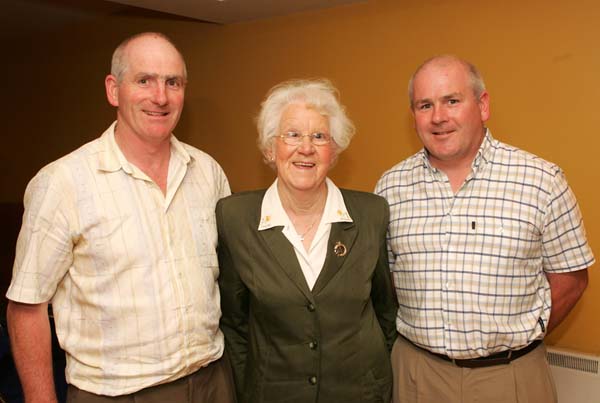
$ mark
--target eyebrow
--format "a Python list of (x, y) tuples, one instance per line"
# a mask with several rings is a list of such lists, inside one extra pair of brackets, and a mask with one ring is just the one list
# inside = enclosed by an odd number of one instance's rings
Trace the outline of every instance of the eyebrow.
[[(447, 100), (463, 96), (460, 92), (454, 92), (446, 95), (444, 95), (440, 98), (439, 99), (443, 100)], [(415, 101), (415, 105), (419, 104), (428, 103), (433, 103), (432, 99), (428, 98), (423, 98)]]
[(165, 80), (178, 79), (182, 81), (185, 81), (183, 76), (181, 75), (160, 75), (155, 73), (139, 72), (134, 76), (135, 78), (144, 77), (149, 77), (155, 79), (163, 79)]
[(462, 95), (462, 93), (458, 92), (454, 92), (452, 93), (444, 96), (440, 99), (446, 100), (454, 98), (461, 97)]

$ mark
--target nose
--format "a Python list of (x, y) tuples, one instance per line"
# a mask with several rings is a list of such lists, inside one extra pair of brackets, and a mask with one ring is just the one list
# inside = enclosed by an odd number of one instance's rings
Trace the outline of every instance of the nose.
[(312, 142), (312, 137), (309, 135), (303, 135), (300, 143), (298, 147), (298, 151), (304, 154), (309, 154), (313, 152), (314, 152), (315, 148), (314, 144)]
[(447, 119), (447, 115), (445, 109), (441, 106), (434, 106), (433, 109), (431, 118), (433, 123), (436, 124), (444, 123)]
[(168, 100), (166, 87), (164, 83), (158, 83), (154, 90), (152, 100), (155, 104), (162, 106), (167, 104)]

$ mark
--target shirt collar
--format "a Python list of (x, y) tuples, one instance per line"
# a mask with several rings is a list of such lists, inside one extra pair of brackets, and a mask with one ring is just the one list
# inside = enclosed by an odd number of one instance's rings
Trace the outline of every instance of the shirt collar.
[[(102, 143), (102, 151), (99, 157), (99, 169), (108, 172), (114, 172), (123, 169), (124, 172), (131, 174), (137, 169), (128, 161), (119, 147), (116, 141), (114, 132), (117, 122), (115, 120), (111, 125), (102, 135), (100, 139)], [(194, 159), (187, 151), (182, 143), (177, 140), (172, 133), (170, 137), (171, 153), (171, 157), (175, 157), (183, 163), (188, 164)]]
[[(261, 207), (261, 218), (259, 223), (258, 230), (264, 230), (279, 226), (287, 227), (292, 225), (290, 220), (281, 203), (277, 188), (278, 178), (273, 183), (267, 190), (264, 195)], [(353, 221), (348, 212), (341, 192), (329, 178), (326, 178), (328, 193), (326, 202), (321, 222), (325, 224), (329, 224), (337, 222), (351, 222)]]
[(477, 168), (483, 163), (487, 163), (491, 158), (494, 149), (493, 144), (496, 142), (493, 137), (490, 130), (486, 128), (486, 133), (482, 143), (474, 160), (472, 164), (473, 171)]

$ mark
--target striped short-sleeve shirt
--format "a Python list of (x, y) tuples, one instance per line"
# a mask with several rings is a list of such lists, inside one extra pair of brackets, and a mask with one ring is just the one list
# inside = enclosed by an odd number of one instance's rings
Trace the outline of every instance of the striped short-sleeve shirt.
[(388, 200), (390, 207), (390, 222), (388, 232), (389, 260), (399, 302), (397, 328), (400, 333), (423, 348), (455, 358), (473, 358), (524, 346), (544, 335), (551, 308), (550, 288), (545, 273), (570, 272), (588, 268), (595, 260), (587, 242), (581, 214), (574, 195), (559, 167), (531, 154), (495, 140), (488, 131), (473, 163), (471, 172), (460, 189), (454, 194), (446, 174), (430, 165), (426, 151), (422, 150), (385, 172), (378, 182), (375, 192)]
[(214, 210), (218, 200), (230, 193), (228, 182), (220, 166), (208, 155), (171, 137), (171, 153), (166, 194), (136, 166), (128, 162), (115, 141), (113, 124), (101, 137), (43, 168), (28, 185), (24, 199), (25, 213), (18, 241), (12, 281), (7, 294), (8, 299), (25, 303), (52, 303), (58, 338), (67, 355), (66, 381), (88, 392), (104, 395), (121, 395), (180, 378), (220, 358), (224, 348), (223, 336), (218, 327), (221, 312), (217, 279), (219, 272), (216, 252), (217, 236)]

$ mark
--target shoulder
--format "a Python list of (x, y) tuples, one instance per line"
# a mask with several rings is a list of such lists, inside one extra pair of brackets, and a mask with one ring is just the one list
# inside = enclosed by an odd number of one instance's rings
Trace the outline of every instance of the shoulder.
[(387, 204), (386, 200), (380, 196), (373, 193), (355, 190), (344, 189), (340, 189), (345, 202), (363, 206), (370, 206), (377, 207), (386, 206)]
[(91, 173), (95, 172), (98, 166), (98, 155), (103, 151), (102, 143), (102, 139), (98, 138), (61, 157), (58, 159), (49, 163), (40, 169), (32, 179), (29, 185), (43, 183), (47, 184), (54, 183), (59, 183), (64, 186), (73, 181), (76, 176), (79, 177), (85, 172)]
[(217, 226), (220, 234), (228, 233), (230, 237), (233, 234), (239, 233), (239, 229), (251, 227), (256, 228), (260, 219), (261, 203), (266, 190), (256, 190), (236, 193), (221, 199), (217, 202), (216, 213)]
[(425, 168), (425, 155), (423, 149), (418, 152), (403, 160), (384, 172), (377, 183), (375, 193), (382, 195), (384, 195), (387, 191), (396, 187), (400, 184), (414, 183), (420, 176)]
[(371, 222), (378, 222), (377, 217), (385, 221), (389, 214), (389, 209), (387, 201), (382, 197), (372, 193), (353, 190), (340, 189), (345, 203), (350, 215), (354, 221), (361, 222), (361, 217)]
[(561, 168), (557, 165), (538, 156), (532, 153), (519, 148), (496, 140), (492, 144), (492, 146), (495, 150), (491, 162), (492, 164), (518, 168), (524, 170), (525, 176), (529, 176), (527, 171), (532, 171), (537, 172), (538, 175), (554, 177), (562, 172)]
[(180, 141), (180, 143), (185, 150), (190, 156), (193, 160), (194, 164), (198, 164), (202, 168), (220, 172), (223, 172), (222, 168), (216, 160), (212, 156), (205, 152), (197, 148), (187, 144)]
[(190, 163), (188, 164), (189, 174), (197, 180), (208, 194), (209, 190), (213, 192), (216, 200), (231, 193), (228, 180), (224, 171), (217, 161), (207, 153), (199, 149), (179, 141), (175, 138), (173, 141), (177, 143), (176, 147), (183, 149), (191, 159)]
[(262, 190), (245, 191), (243, 192), (235, 193), (219, 200), (217, 204), (217, 210), (226, 213), (234, 214), (238, 215), (242, 212), (247, 211), (252, 208), (260, 207), (266, 190), (262, 189)]

